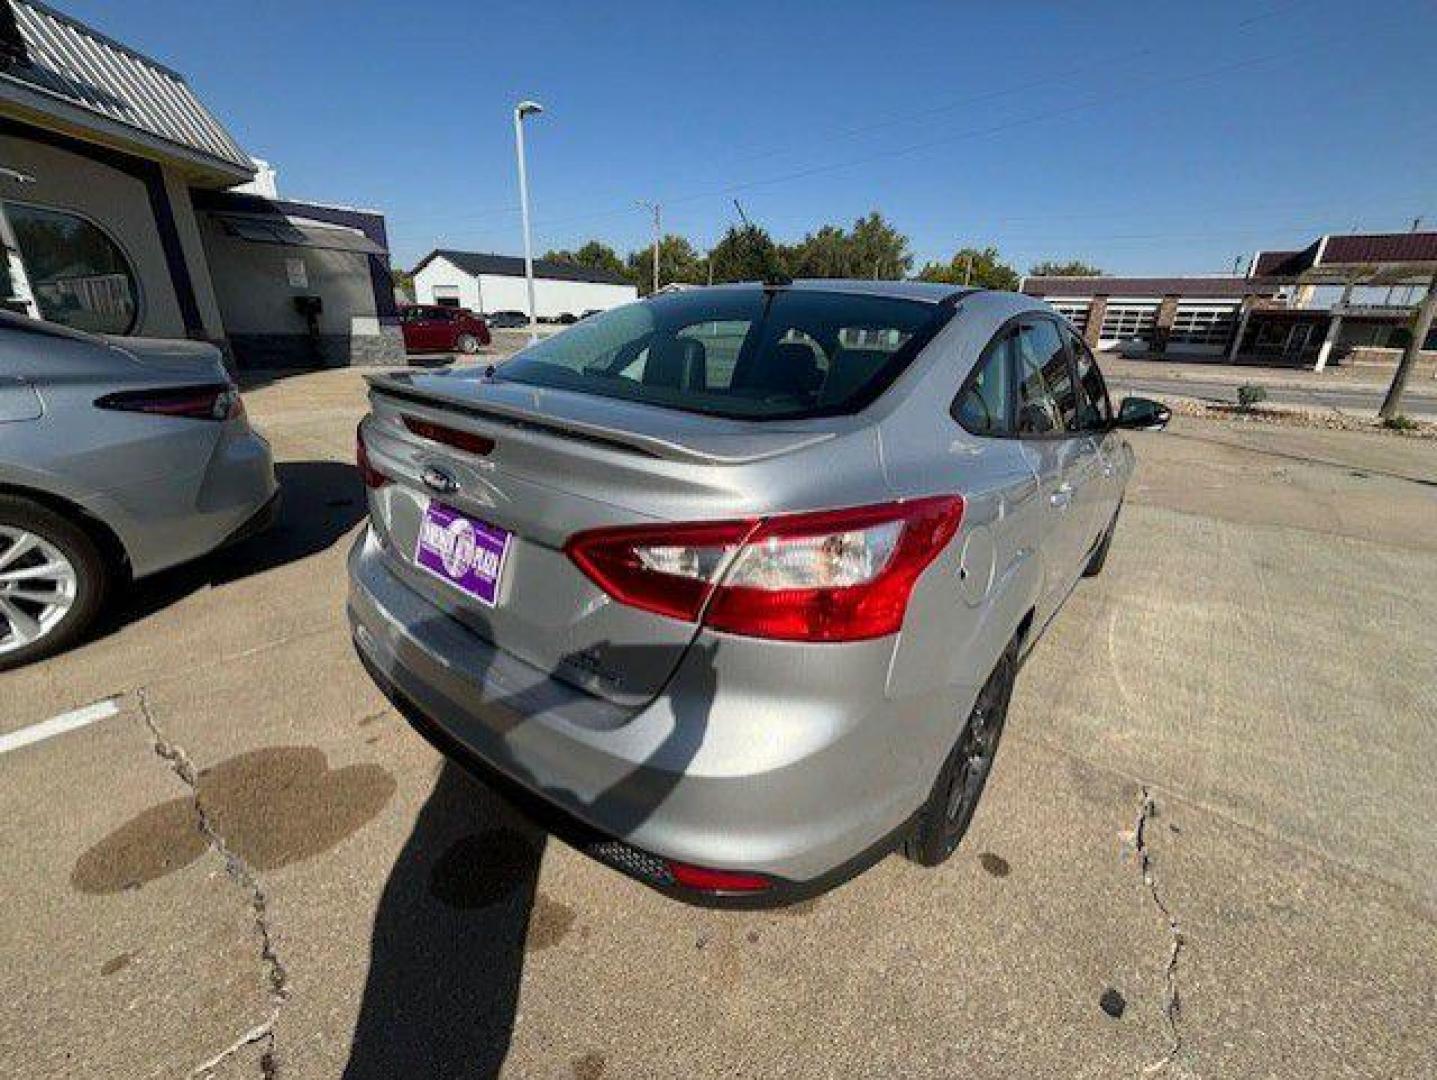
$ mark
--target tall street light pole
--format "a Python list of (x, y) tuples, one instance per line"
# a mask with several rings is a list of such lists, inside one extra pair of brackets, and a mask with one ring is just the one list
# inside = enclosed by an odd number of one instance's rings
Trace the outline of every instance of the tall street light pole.
[(530, 343), (537, 341), (537, 317), (530, 218), (523, 121), (527, 115), (543, 113), (543, 107), (534, 101), (526, 100), (519, 103), (514, 110), (514, 123), (524, 249), (526, 282), (529, 311)]

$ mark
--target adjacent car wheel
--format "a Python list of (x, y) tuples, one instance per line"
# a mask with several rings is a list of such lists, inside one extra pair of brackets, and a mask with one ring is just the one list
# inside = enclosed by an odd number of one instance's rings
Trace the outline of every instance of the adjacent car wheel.
[(938, 866), (952, 855), (968, 828), (990, 773), (1002, 732), (1017, 671), (1018, 643), (1016, 638), (1007, 648), (980, 692), (959, 738), (944, 765), (906, 843), (905, 854), (912, 861), (925, 866)]
[(50, 508), (24, 498), (0, 495), (0, 672), (55, 653), (71, 644), (87, 629), (101, 609), (111, 583), (111, 573), (99, 548), (85, 531)]
[(456, 340), (456, 347), (458, 351), (464, 354), (471, 355), (477, 353), (479, 349), (479, 343), (477, 339), (473, 334), (467, 333), (461, 333)]

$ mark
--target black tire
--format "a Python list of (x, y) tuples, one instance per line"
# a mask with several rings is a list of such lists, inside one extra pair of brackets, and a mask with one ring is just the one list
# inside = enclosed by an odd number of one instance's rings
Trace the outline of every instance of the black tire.
[(1020, 639), (1015, 637), (1005, 650), (981, 691), (958, 739), (945, 762), (905, 844), (904, 854), (913, 862), (930, 867), (941, 865), (954, 853), (970, 824), (995, 759), (1016, 677)]
[(1119, 512), (1115, 512), (1114, 516), (1089, 560), (1083, 571), (1083, 577), (1094, 577), (1100, 574), (1104, 567), (1113, 536), (1115, 532)]
[[(22, 529), (57, 548), (75, 571), (76, 584), (74, 601), (57, 623), (35, 641), (0, 653), (0, 671), (10, 670), (58, 652), (70, 646), (88, 630), (103, 607), (116, 576), (95, 541), (82, 527), (45, 505), (18, 496), (0, 495), (0, 525)], [(4, 614), (0, 612), (0, 642), (10, 632), (10, 626)]]
[(479, 344), (477, 339), (473, 334), (465, 333), (461, 333), (456, 340), (456, 347), (459, 352), (468, 355), (473, 355), (479, 351)]

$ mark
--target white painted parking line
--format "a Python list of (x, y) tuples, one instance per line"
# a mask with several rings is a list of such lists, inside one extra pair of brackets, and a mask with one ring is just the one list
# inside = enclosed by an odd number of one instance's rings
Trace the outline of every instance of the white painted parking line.
[(0, 755), (94, 723), (117, 715), (119, 711), (116, 699), (106, 699), (37, 723), (0, 737)]

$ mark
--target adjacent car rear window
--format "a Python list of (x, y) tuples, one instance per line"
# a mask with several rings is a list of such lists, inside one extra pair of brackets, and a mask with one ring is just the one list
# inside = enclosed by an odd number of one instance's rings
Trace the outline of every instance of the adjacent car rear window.
[(755, 420), (793, 419), (855, 412), (879, 397), (952, 313), (950, 305), (841, 293), (754, 287), (677, 294), (604, 312), (520, 353), (497, 371), (496, 378), (637, 401), (709, 415)]

